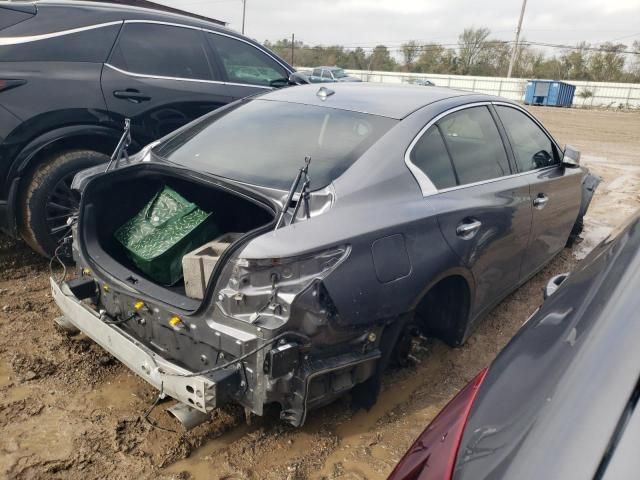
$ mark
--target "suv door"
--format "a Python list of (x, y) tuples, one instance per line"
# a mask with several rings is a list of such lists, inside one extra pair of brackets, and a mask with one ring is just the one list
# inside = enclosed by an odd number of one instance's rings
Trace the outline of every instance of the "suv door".
[(522, 277), (526, 278), (534, 274), (566, 245), (567, 240), (578, 215), (581, 203), (583, 170), (579, 168), (566, 168), (562, 165), (560, 150), (552, 139), (528, 114), (516, 107), (504, 104), (494, 106), (505, 129), (513, 152), (518, 172), (524, 173), (523, 177), (529, 183), (532, 202), (532, 231), (522, 268)]
[(226, 34), (214, 32), (206, 32), (205, 35), (214, 54), (214, 58), (231, 95), (235, 99), (243, 98), (247, 96), (265, 92), (274, 88), (288, 86), (288, 79), (290, 72), (276, 58), (249, 42)]
[(429, 204), (435, 208), (440, 228), (447, 243), (473, 275), (475, 282), (475, 294), (471, 301), (470, 319), (476, 318), (517, 286), (520, 278), (520, 267), (529, 237), (531, 217), (531, 206), (528, 181), (513, 175), (508, 153), (489, 106), (485, 104), (459, 108), (441, 118), (427, 129), (410, 151), (409, 162), (425, 174), (437, 191), (429, 194)]
[(104, 96), (109, 110), (119, 116), (132, 118), (132, 135), (139, 144), (145, 144), (157, 139), (204, 114), (230, 102), (232, 98), (211, 64), (207, 54), (207, 46), (202, 31), (190, 27), (159, 24), (140, 21), (126, 21), (109, 59), (103, 68), (101, 83)]

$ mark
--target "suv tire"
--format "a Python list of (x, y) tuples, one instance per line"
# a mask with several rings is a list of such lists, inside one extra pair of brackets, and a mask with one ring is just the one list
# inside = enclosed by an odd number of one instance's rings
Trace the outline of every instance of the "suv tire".
[(21, 203), (20, 233), (24, 240), (37, 252), (47, 257), (53, 257), (60, 240), (68, 233), (69, 229), (66, 225), (67, 218), (78, 210), (79, 194), (70, 189), (73, 178), (79, 171), (108, 161), (109, 157), (105, 154), (90, 150), (70, 150), (54, 154), (41, 164), (33, 171), (22, 194)]

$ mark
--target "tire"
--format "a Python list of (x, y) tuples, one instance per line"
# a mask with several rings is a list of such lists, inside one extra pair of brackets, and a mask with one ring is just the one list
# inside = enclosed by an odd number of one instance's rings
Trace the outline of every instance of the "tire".
[(411, 329), (410, 325), (413, 319), (413, 314), (404, 314), (386, 327), (382, 333), (380, 343), (378, 347), (381, 352), (381, 356), (377, 363), (376, 370), (372, 377), (354, 386), (351, 391), (352, 407), (356, 409), (363, 408), (368, 411), (376, 402), (381, 388), (382, 376), (389, 366), (395, 363), (395, 356), (397, 359), (398, 347), (402, 350), (403, 346), (397, 344), (402, 342), (403, 336), (406, 330)]
[(28, 179), (28, 183), (22, 192), (21, 203), (20, 232), (23, 239), (37, 252), (46, 257), (52, 257), (61, 239), (69, 233), (70, 229), (66, 224), (67, 218), (76, 212), (79, 204), (79, 194), (69, 189), (73, 178), (79, 171), (109, 161), (109, 156), (98, 152), (89, 150), (70, 150), (54, 154), (36, 168)]

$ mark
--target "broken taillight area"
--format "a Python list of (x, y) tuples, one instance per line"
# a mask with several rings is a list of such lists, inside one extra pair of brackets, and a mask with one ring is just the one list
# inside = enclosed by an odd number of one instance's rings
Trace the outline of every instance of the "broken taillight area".
[(226, 315), (251, 323), (265, 325), (274, 328), (287, 322), (291, 314), (293, 304), (298, 295), (314, 283), (323, 279), (334, 270), (349, 256), (350, 246), (340, 246), (334, 248), (297, 257), (264, 259), (251, 259), (237, 258), (230, 261), (222, 274), (221, 281), (226, 281), (226, 285), (218, 291), (217, 301), (220, 308)]

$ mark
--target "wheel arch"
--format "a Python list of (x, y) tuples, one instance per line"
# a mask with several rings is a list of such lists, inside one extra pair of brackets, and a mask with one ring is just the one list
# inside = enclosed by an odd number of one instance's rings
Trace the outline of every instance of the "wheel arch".
[(435, 337), (452, 346), (462, 345), (468, 336), (475, 288), (475, 283), (470, 271), (460, 267), (442, 273), (433, 279), (422, 291), (414, 303), (413, 308), (415, 320), (421, 331), (426, 335)]
[[(85, 124), (79, 124), (50, 130), (33, 139), (21, 149), (13, 161), (7, 177), (12, 186), (7, 201), (11, 218), (11, 231), (17, 234), (17, 228), (21, 211), (19, 203), (20, 196), (24, 191), (27, 182), (25, 181), (30, 175), (46, 158), (55, 153), (73, 149), (89, 149), (110, 155), (115, 147), (121, 135), (119, 131), (114, 128), (105, 126)], [(133, 149), (137, 149), (136, 144)]]
[(21, 177), (26, 172), (33, 169), (36, 164), (49, 154), (64, 150), (84, 148), (99, 151), (100, 153), (111, 154), (122, 133), (114, 128), (96, 125), (74, 125), (51, 130), (30, 141), (17, 155), (9, 174), (10, 177)]

